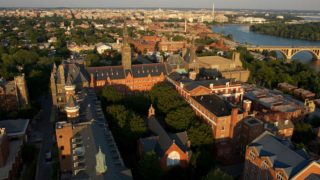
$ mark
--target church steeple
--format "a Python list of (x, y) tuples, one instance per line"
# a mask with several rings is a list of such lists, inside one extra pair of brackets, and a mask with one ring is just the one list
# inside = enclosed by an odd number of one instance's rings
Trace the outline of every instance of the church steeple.
[(155, 115), (155, 108), (154, 110), (152, 103), (150, 107), (149, 106), (148, 114), (148, 118), (149, 118)]
[(129, 37), (127, 28), (126, 23), (124, 23), (123, 34), (123, 38), (122, 55), (122, 65), (125, 70), (131, 70), (131, 49), (130, 45), (128, 41)]

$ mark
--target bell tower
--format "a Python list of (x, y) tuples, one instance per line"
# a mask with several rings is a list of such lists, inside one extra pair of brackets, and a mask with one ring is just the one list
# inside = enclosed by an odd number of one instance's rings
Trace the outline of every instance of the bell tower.
[(127, 28), (126, 23), (124, 23), (123, 34), (123, 38), (122, 55), (122, 65), (125, 71), (126, 70), (131, 70), (131, 49), (130, 45), (128, 41), (129, 37)]

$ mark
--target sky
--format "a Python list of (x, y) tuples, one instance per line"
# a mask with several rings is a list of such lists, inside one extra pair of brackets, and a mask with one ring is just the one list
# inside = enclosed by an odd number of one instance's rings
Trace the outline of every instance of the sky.
[[(155, 7), (190, 8), (211, 8), (212, 6), (213, 0), (0, 0), (0, 7), (89, 7), (129, 7), (133, 8), (142, 7)], [(308, 10), (320, 10), (320, 0), (214, 0), (216, 8), (222, 8), (245, 9), (273, 9)]]

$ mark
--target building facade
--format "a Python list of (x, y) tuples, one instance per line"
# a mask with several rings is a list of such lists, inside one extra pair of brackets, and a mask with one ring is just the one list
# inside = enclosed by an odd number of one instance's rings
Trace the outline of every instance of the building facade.
[(318, 179), (320, 175), (320, 166), (319, 162), (314, 161), (310, 161), (306, 155), (296, 151), (292, 149), (287, 141), (278, 138), (272, 134), (266, 131), (250, 143), (247, 147), (245, 157), (245, 166), (243, 175), (243, 179), (275, 179), (279, 180), (298, 179), (311, 179), (313, 178)]
[(155, 117), (155, 112), (152, 106), (149, 109), (149, 113), (147, 121), (148, 130), (155, 135), (145, 138), (139, 139), (138, 144), (139, 152), (141, 155), (149, 152), (154, 151), (157, 155), (159, 157), (160, 165), (162, 169), (167, 170), (175, 166), (186, 167), (190, 161), (192, 153), (190, 149), (190, 142), (188, 138), (187, 132), (182, 132), (171, 134), (165, 131), (158, 121)]

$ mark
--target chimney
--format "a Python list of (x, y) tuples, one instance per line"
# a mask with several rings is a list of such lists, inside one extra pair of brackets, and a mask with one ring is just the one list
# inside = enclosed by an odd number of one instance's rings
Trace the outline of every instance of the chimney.
[(94, 84), (95, 79), (94, 81), (94, 76), (92, 72), (90, 75), (90, 87), (94, 88), (95, 86), (95, 82)]
[(190, 71), (192, 72), (189, 72), (189, 77), (191, 80), (195, 80), (197, 75), (198, 74), (194, 71)]

